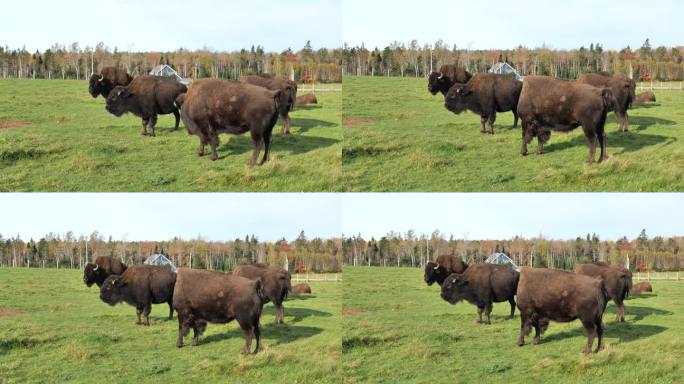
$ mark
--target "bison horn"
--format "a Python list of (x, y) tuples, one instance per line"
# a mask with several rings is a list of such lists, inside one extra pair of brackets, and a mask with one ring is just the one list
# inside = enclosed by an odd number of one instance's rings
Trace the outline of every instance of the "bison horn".
[(444, 73), (439, 72), (438, 71), (439, 75), (438, 79), (442, 79), (444, 75), (442, 74)]
[(439, 268), (439, 264), (435, 264), (437, 265), (432, 269), (437, 270)]
[(99, 267), (99, 265), (95, 265), (97, 266), (93, 269), (93, 271), (97, 271)]
[(104, 77), (101, 73), (100, 76), (101, 77), (97, 80), (100, 81), (100, 82), (104, 80)]

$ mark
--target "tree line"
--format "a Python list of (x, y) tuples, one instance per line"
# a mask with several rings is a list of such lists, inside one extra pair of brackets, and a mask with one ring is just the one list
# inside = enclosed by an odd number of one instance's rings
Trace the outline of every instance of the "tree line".
[(628, 46), (620, 50), (605, 50), (600, 43), (591, 43), (588, 48), (583, 46), (578, 49), (566, 50), (551, 49), (545, 46), (531, 49), (521, 45), (514, 49), (490, 50), (473, 50), (460, 48), (455, 45), (450, 48), (440, 39), (434, 44), (420, 44), (416, 39), (406, 43), (396, 41), (382, 49), (376, 48), (370, 50), (363, 45), (351, 47), (345, 44), (343, 49), (342, 75), (376, 76), (424, 77), (444, 64), (454, 64), (464, 68), (472, 73), (487, 72), (495, 63), (504, 62), (511, 64), (522, 75), (543, 75), (566, 79), (575, 79), (582, 73), (603, 71), (627, 76), (638, 81), (684, 81), (684, 47), (651, 47), (650, 40), (646, 39), (641, 47), (634, 50)]
[(112, 50), (101, 42), (94, 47), (81, 48), (77, 41), (69, 45), (54, 44), (51, 48), (41, 51), (29, 52), (25, 48), (15, 49), (0, 46), (0, 74), (1, 78), (88, 79), (92, 73), (97, 73), (103, 66), (113, 66), (125, 69), (129, 73), (135, 76), (148, 74), (155, 66), (165, 64), (172, 66), (181, 77), (195, 79), (210, 77), (236, 80), (245, 75), (268, 73), (277, 76), (293, 76), (298, 82), (341, 82), (342, 49), (313, 48), (308, 40), (302, 49), (295, 51), (289, 48), (281, 52), (266, 52), (262, 46), (257, 46), (232, 52), (213, 51), (208, 49), (190, 50), (182, 48), (169, 52), (135, 52), (131, 50), (121, 51), (116, 47)]
[(6, 239), (0, 233), (0, 267), (55, 268), (81, 269), (98, 256), (110, 256), (118, 258), (127, 264), (140, 264), (153, 254), (164, 253), (177, 267), (188, 267), (224, 271), (231, 271), (235, 266), (259, 262), (273, 266), (283, 267), (287, 264), (289, 270), (295, 273), (316, 272), (341, 272), (341, 240), (336, 238), (326, 239), (316, 238), (308, 239), (302, 231), (296, 239), (289, 241), (284, 238), (275, 242), (261, 241), (254, 235), (249, 235), (229, 241), (210, 241), (198, 236), (194, 239), (184, 239), (177, 237), (169, 240), (155, 241), (136, 241), (114, 240), (110, 235), (107, 239), (96, 231), (87, 236), (83, 235), (76, 236), (71, 230), (63, 234), (49, 233), (37, 240), (32, 239), (24, 240), (18, 235)]
[(447, 238), (438, 229), (431, 234), (417, 234), (413, 229), (404, 233), (390, 232), (379, 239), (365, 239), (360, 235), (342, 238), (342, 252), (343, 262), (348, 265), (424, 267), (425, 263), (442, 254), (455, 254), (470, 263), (482, 263), (491, 255), (498, 252), (504, 253), (520, 266), (529, 266), (571, 270), (578, 264), (599, 261), (615, 264), (625, 265), (628, 260), (630, 269), (641, 271), (678, 271), (684, 268), (684, 236), (666, 238), (659, 236), (649, 237), (644, 229), (634, 240), (624, 236), (617, 240), (601, 240), (597, 234), (587, 234), (572, 240), (562, 240), (548, 239), (542, 236), (527, 238), (517, 236), (511, 239), (489, 240), (479, 240), (457, 239), (452, 235)]

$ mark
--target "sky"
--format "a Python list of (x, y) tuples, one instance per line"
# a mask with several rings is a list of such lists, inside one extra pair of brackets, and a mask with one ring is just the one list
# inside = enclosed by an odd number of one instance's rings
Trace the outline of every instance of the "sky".
[(684, 2), (679, 0), (580, 0), (564, 1), (542, 0), (497, 1), (493, 0), (412, 1), (404, 0), (343, 0), (343, 41), (351, 46), (363, 44), (368, 48), (385, 47), (395, 40), (406, 43), (415, 38), (421, 43), (433, 44), (440, 38), (451, 48), (454, 43), (460, 48), (477, 49), (500, 49), (515, 48), (520, 45), (533, 48), (545, 45), (550, 48), (561, 49), (572, 49), (598, 42), (606, 49), (620, 50), (628, 45), (633, 49), (640, 47), (648, 37), (653, 47), (663, 45), (668, 47), (684, 45), (684, 36), (680, 27), (684, 13)]
[(140, 240), (167, 240), (177, 236), (187, 239), (196, 238), (199, 233), (206, 240), (231, 240), (253, 234), (261, 241), (275, 241), (284, 237), (288, 240), (294, 240), (303, 229), (307, 238), (319, 237), (324, 238), (339, 237), (341, 232), (340, 196), (335, 194), (310, 193), (306, 194), (280, 193), (113, 193), (2, 193), (0, 197), (0, 232), (5, 238), (14, 237), (18, 234), (24, 239), (38, 239), (50, 232), (62, 234), (70, 230), (76, 235), (89, 235), (96, 230), (106, 238), (111, 235), (115, 239), (131, 241)]
[(142, 51), (171, 51), (179, 48), (200, 49), (204, 47), (220, 51), (248, 49), (253, 45), (261, 45), (268, 51), (280, 52), (290, 47), (294, 50), (300, 50), (310, 39), (314, 48), (341, 48), (341, 0), (269, 0), (251, 1), (237, 0), (147, 1), (119, 0), (107, 2), (97, 2), (82, 0), (43, 1), (3, 1), (0, 29), (0, 45), (12, 48), (26, 47), (28, 51), (44, 50), (56, 43), (67, 45), (79, 41), (81, 49), (87, 46), (94, 47), (100, 40), (111, 49)]
[(571, 239), (594, 232), (603, 240), (616, 240), (624, 235), (633, 240), (644, 228), (649, 236), (684, 236), (684, 194), (651, 193), (627, 194), (605, 193), (493, 193), (419, 194), (405, 193), (357, 194), (345, 193), (342, 198), (343, 212), (343, 229), (345, 237), (359, 234), (368, 239), (372, 236), (377, 239), (392, 231), (403, 233), (412, 228), (416, 233), (430, 234), (436, 229), (448, 236), (452, 233), (456, 238), (479, 239), (508, 239), (517, 235), (533, 237), (541, 234), (550, 239)]

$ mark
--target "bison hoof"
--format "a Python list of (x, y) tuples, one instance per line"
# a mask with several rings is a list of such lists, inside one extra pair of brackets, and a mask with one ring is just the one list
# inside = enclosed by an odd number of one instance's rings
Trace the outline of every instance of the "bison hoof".
[(601, 157), (598, 161), (600, 163), (606, 160), (607, 160), (608, 157), (606, 156)]
[(215, 155), (212, 155), (211, 158), (212, 161), (215, 161), (219, 158)]
[(178, 348), (182, 348), (183, 346), (183, 345), (182, 341), (177, 341), (176, 343), (176, 347)]
[(517, 346), (522, 347), (520, 346), (524, 346), (525, 342), (524, 344), (524, 341), (520, 340), (517, 342)]
[(540, 343), (540, 339), (535, 337), (532, 342), (533, 345), (538, 345)]
[(193, 346), (197, 346), (199, 345), (199, 341), (194, 339), (193, 340), (191, 344)]

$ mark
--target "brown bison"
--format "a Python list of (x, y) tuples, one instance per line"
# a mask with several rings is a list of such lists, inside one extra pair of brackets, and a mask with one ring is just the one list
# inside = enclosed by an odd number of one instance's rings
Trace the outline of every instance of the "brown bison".
[(635, 284), (631, 290), (630, 289), (630, 293), (634, 293), (634, 294), (646, 292), (651, 292), (653, 291), (652, 286), (649, 282), (640, 282), (642, 283)]
[(586, 84), (562, 80), (544, 76), (527, 76), (523, 84), (517, 110), (522, 120), (522, 144), (520, 154), (523, 156), (527, 155), (527, 146), (535, 135), (538, 139), (537, 154), (543, 154), (543, 145), (550, 139), (551, 130), (566, 132), (581, 126), (588, 141), (590, 149), (588, 163), (594, 163), (597, 137), (600, 145), (600, 162), (606, 159), (605, 148), (605, 132), (604, 128), (606, 115), (614, 102), (611, 89), (599, 88)]
[(278, 109), (280, 115), (283, 119), (283, 126), (282, 133), (289, 134), (289, 112), (293, 109), (297, 96), (297, 83), (284, 77), (260, 76), (244, 76), (240, 78), (240, 82), (263, 87), (272, 91), (280, 91)]
[(318, 104), (317, 99), (315, 95), (310, 93), (299, 96), (298, 96), (295, 101), (295, 105)]
[(640, 103), (652, 102), (656, 102), (656, 97), (654, 93), (650, 91), (649, 91), (638, 94), (635, 98), (635, 102)]
[(292, 290), (290, 273), (280, 268), (267, 267), (263, 265), (245, 265), (236, 267), (233, 272), (233, 275), (247, 278), (253, 280), (259, 279), (262, 281), (264, 294), (266, 298), (264, 303), (273, 302), (276, 309), (276, 323), (284, 323), (284, 310), (283, 303), (286, 299), (288, 295)]
[(271, 91), (262, 87), (227, 80), (215, 79), (196, 80), (184, 96), (177, 98), (176, 103), (181, 106), (182, 118), (188, 133), (199, 136), (200, 144), (197, 154), (203, 157), (205, 145), (210, 145), (212, 150), (211, 159), (217, 160), (217, 147), (219, 143), (219, 133), (242, 134), (249, 131), (253, 144), (253, 152), (250, 165), (254, 166), (262, 146), (264, 147), (264, 154), (260, 165), (268, 161), (270, 152), (272, 131), (278, 117), (280, 91)]
[[(474, 264), (467, 267), (463, 274), (455, 273), (448, 276), (442, 285), (441, 297), (451, 304), (455, 304), (464, 299), (478, 308), (478, 323), (491, 324), (490, 315), (493, 303), (506, 301), (510, 303), (511, 309), (509, 318), (513, 318), (516, 304), (514, 298), (518, 284), (519, 274), (518, 272), (506, 266), (490, 264)], [(486, 317), (486, 322), (482, 318), (483, 311)]]
[(433, 261), (426, 263), (424, 276), (424, 280), (429, 287), (436, 282), (441, 286), (446, 278), (453, 273), (463, 273), (469, 265), (460, 258), (453, 255), (440, 255)]
[(608, 299), (612, 299), (617, 306), (617, 322), (625, 322), (624, 313), (624, 300), (629, 294), (632, 284), (632, 275), (630, 271), (619, 265), (608, 265), (604, 263), (597, 262), (597, 263), (577, 265), (574, 270), (577, 273), (601, 279), (603, 280), (608, 295)]
[(91, 75), (89, 83), (89, 92), (94, 99), (101, 94), (106, 99), (113, 88), (117, 86), (127, 86), (133, 79), (132, 75), (127, 74), (124, 70), (113, 67), (103, 67), (99, 74), (95, 74)]
[(149, 265), (133, 265), (128, 267), (122, 275), (110, 275), (100, 288), (100, 299), (113, 306), (121, 302), (125, 302), (136, 307), (137, 319), (137, 324), (141, 324), (140, 314), (143, 314), (144, 318), (143, 324), (149, 326), (149, 315), (151, 311), (152, 304), (169, 303), (169, 320), (173, 319), (173, 293), (176, 280), (176, 273), (170, 271), (165, 267)]
[(194, 332), (192, 346), (199, 345), (199, 338), (205, 330), (207, 323), (227, 323), (236, 319), (245, 335), (245, 343), (242, 354), (250, 354), (252, 339), (256, 338), (255, 354), (261, 350), (260, 341), (261, 337), (259, 320), (262, 312), (264, 297), (261, 280), (251, 280), (225, 273), (203, 270), (180, 268), (173, 295), (173, 304), (177, 312), (179, 328), (176, 344), (178, 348), (183, 347), (183, 338), (188, 335), (190, 327)]
[(458, 115), (467, 109), (481, 116), (481, 133), (487, 133), (485, 125), (489, 121), (490, 133), (494, 134), (493, 124), (496, 119), (496, 112), (512, 111), (514, 116), (514, 127), (518, 122), (518, 103), (523, 83), (506, 75), (487, 73), (476, 74), (467, 84), (455, 83), (449, 90), (445, 98), (445, 108)]
[(164, 76), (138, 76), (127, 86), (117, 86), (112, 90), (107, 98), (106, 107), (107, 111), (119, 117), (128, 112), (142, 118), (142, 128), (141, 135), (148, 135), (147, 127), (151, 127), (151, 136), (155, 136), (155, 128), (158, 114), (168, 114), (173, 113), (175, 117), (175, 129), (178, 129), (180, 120), (179, 110), (175, 103), (176, 98), (181, 94), (187, 91), (187, 87), (172, 78)]
[(445, 97), (451, 87), (456, 83), (467, 83), (472, 78), (471, 74), (462, 68), (447, 64), (441, 66), (438, 71), (430, 73), (428, 77), (428, 90), (433, 96), (440, 92), (441, 92)]
[(521, 317), (521, 329), (518, 343), (518, 347), (524, 345), (524, 337), (530, 334), (531, 328), (535, 327), (535, 335), (532, 344), (538, 344), (543, 330), (548, 324), (549, 320), (560, 322), (569, 322), (579, 318), (587, 332), (588, 338), (584, 353), (590, 353), (594, 338), (598, 336), (597, 352), (603, 347), (603, 331), (602, 318), (608, 298), (603, 281), (587, 276), (564, 271), (541, 268), (522, 267), (517, 291), (517, 304)]
[(310, 286), (306, 283), (302, 283), (292, 287), (292, 295), (311, 294), (312, 292)]
[(633, 80), (623, 76), (615, 76), (605, 73), (592, 73), (590, 74), (583, 74), (578, 77), (577, 82), (588, 84), (600, 88), (608, 88), (612, 91), (614, 99), (614, 103), (610, 106), (609, 110), (613, 110), (618, 118), (621, 132), (627, 131), (629, 126), (628, 114), (627, 112), (635, 98), (635, 83)]
[(94, 263), (87, 263), (84, 269), (84, 273), (83, 282), (90, 288), (94, 283), (100, 288), (108, 276), (113, 275), (119, 275), (123, 274), (127, 267), (126, 265), (119, 260), (108, 256), (100, 256), (96, 258)]

